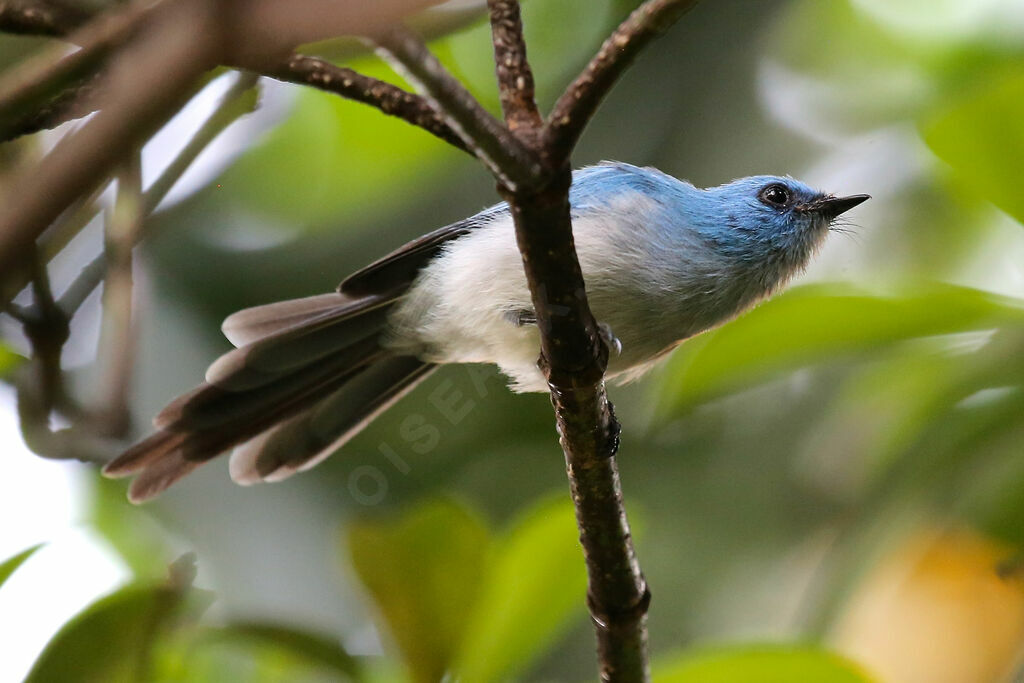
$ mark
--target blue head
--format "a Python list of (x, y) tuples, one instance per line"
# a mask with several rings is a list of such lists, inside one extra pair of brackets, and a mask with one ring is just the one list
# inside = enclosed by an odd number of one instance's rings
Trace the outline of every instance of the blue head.
[(705, 191), (707, 211), (699, 220), (703, 224), (705, 236), (711, 237), (719, 247), (741, 258), (760, 261), (769, 260), (793, 268), (801, 268), (820, 244), (836, 217), (868, 199), (868, 195), (837, 197), (817, 191), (791, 178), (765, 175), (746, 177)]
[[(606, 162), (576, 171), (570, 194), (574, 217), (596, 209), (620, 211), (626, 220), (638, 220), (646, 229), (641, 246), (633, 251), (642, 251), (647, 268), (665, 273), (663, 287), (675, 292), (731, 290), (740, 293), (741, 304), (772, 293), (806, 265), (816, 249), (820, 245), (836, 217), (869, 198), (865, 195), (839, 197), (819, 192), (792, 178), (775, 176), (751, 176), (703, 190), (652, 168), (641, 168), (619, 162)], [(643, 215), (645, 210), (640, 204), (616, 204), (617, 200), (643, 195), (658, 212), (656, 217)], [(726, 307), (737, 303), (727, 296)]]

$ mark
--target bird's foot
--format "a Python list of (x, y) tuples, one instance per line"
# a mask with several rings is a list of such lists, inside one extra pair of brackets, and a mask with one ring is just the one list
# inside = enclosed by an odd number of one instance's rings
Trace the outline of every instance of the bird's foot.
[(622, 342), (614, 334), (609, 324), (605, 323), (598, 323), (598, 330), (601, 338), (610, 350), (615, 352), (616, 356), (622, 353)]

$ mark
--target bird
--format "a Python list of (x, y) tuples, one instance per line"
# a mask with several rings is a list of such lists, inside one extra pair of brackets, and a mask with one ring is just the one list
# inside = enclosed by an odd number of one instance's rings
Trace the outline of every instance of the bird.
[[(108, 477), (135, 476), (128, 493), (131, 502), (147, 501), (213, 457), (232, 449), (228, 472), (239, 485), (280, 480), (320, 463), (444, 363), (496, 363), (515, 392), (549, 392), (549, 386), (537, 363), (540, 336), (507, 202), (498, 204), (412, 241), (347, 277), (334, 292), (262, 305), (236, 312), (225, 319), (221, 329), (234, 348), (214, 361), (197, 388), (173, 400), (153, 420), (156, 431), (108, 463), (103, 470)], [(838, 216), (870, 198), (865, 194), (835, 197), (787, 176), (758, 175), (703, 189), (653, 168), (604, 161), (575, 171), (569, 193), (572, 228), (589, 304), (610, 349), (606, 378), (612, 385), (636, 379), (685, 340), (728, 322), (775, 293), (806, 268)]]

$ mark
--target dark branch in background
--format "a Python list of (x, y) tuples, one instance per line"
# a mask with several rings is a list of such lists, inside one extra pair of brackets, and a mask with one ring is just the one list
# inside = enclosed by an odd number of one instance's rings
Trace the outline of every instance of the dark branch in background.
[(22, 261), (41, 233), (74, 201), (102, 183), (125, 155), (154, 133), (191, 95), (200, 76), (217, 63), (217, 49), (221, 42), (217, 15), (204, 1), (192, 0), (157, 7), (164, 12), (146, 25), (132, 41), (121, 50), (111, 67), (104, 93), (104, 108), (79, 130), (65, 138), (33, 168), (27, 169), (13, 179), (3, 196), (4, 214), (0, 221), (0, 272), (8, 271)]
[(521, 129), (534, 130), (540, 127), (542, 121), (535, 99), (534, 79), (526, 55), (526, 46), (523, 37), (520, 7), (517, 0), (488, 0), (497, 77), (503, 113), (510, 130), (517, 132)]
[[(170, 190), (206, 147), (233, 123), (256, 108), (255, 88), (258, 78), (253, 74), (240, 74), (230, 89), (224, 94), (219, 105), (161, 174), (142, 195), (142, 215), (147, 216), (154, 211)], [(108, 254), (103, 250), (85, 266), (57, 301), (62, 309), (70, 315), (77, 310), (102, 280), (107, 267)], [(151, 232), (144, 223), (142, 231), (134, 232), (132, 246), (136, 245)]]
[(278, 70), (270, 71), (265, 74), (280, 81), (306, 85), (375, 107), (386, 114), (397, 117), (432, 134), (455, 147), (472, 154), (458, 134), (446, 122), (443, 115), (422, 97), (380, 80), (360, 74), (349, 68), (337, 66), (322, 59), (298, 54), (293, 56)]
[(54, 45), (5, 72), (0, 80), (0, 137), (7, 139), (11, 137), (8, 129), (16, 126), (23, 116), (67, 95), (66, 91), (74, 91), (93, 74), (106, 58), (112, 49), (122, 44), (138, 27), (146, 13), (146, 6), (136, 3), (116, 11), (102, 14), (89, 24), (69, 35), (68, 40), (81, 47), (68, 55), (66, 45)]
[[(44, 233), (37, 246), (39, 256), (43, 262), (48, 262), (64, 249), (73, 238), (100, 213), (100, 208), (97, 201), (108, 184), (104, 183), (91, 194), (80, 198)], [(31, 280), (32, 273), (27, 269), (6, 273), (4, 278), (0, 279), (0, 307), (5, 302), (10, 302)]]
[(459, 81), (453, 77), (427, 48), (419, 37), (401, 26), (373, 38), (390, 61), (449, 117), (449, 123), (468, 146), (506, 186), (511, 188), (535, 186), (540, 169), (534, 154), (514, 135), (488, 112)]
[(28, 309), (8, 308), (8, 312), (21, 322), (31, 346), (31, 358), (27, 365), (17, 369), (15, 376), (18, 415), (24, 441), (32, 451), (47, 458), (75, 459), (102, 462), (106, 457), (110, 447), (97, 444), (91, 434), (75, 428), (52, 430), (50, 426), (51, 413), (57, 408), (66, 416), (78, 417), (81, 409), (70, 400), (65, 389), (61, 360), (63, 346), (69, 335), (69, 319), (54, 302), (47, 270), (38, 253), (32, 253), (32, 277), (33, 303)]
[(103, 251), (107, 261), (103, 290), (101, 336), (98, 348), (98, 361), (103, 371), (103, 385), (100, 390), (100, 408), (93, 417), (95, 431), (104, 436), (126, 438), (130, 429), (130, 415), (128, 396), (135, 355), (135, 336), (133, 328), (132, 303), (133, 294), (132, 251), (139, 238), (146, 213), (142, 188), (141, 165), (141, 151), (136, 151), (124, 165), (117, 177), (117, 195), (113, 208), (107, 214)]
[(21, 136), (52, 129), (66, 122), (81, 118), (95, 111), (102, 79), (102, 73), (96, 73), (73, 81), (62, 89), (49, 97), (37, 107), (26, 111), (21, 116), (11, 116), (2, 127), (0, 142), (5, 142)]
[(697, 0), (649, 0), (638, 8), (611, 34), (583, 71), (556, 102), (549, 116), (544, 135), (544, 145), (552, 156), (552, 162), (557, 163), (569, 157), (584, 128), (596, 111), (600, 103), (621, 75), (643, 49), (656, 37), (667, 29), (687, 11), (697, 4)]
[(85, 23), (90, 17), (90, 13), (76, 6), (52, 2), (42, 2), (38, 0), (10, 0), (0, 3), (0, 32), (19, 34), (51, 36), (63, 36)]
[(33, 303), (22, 318), (23, 328), (32, 350), (31, 360), (40, 403), (47, 413), (64, 405), (67, 397), (63, 381), (61, 358), (63, 346), (70, 333), (69, 319), (54, 302), (48, 271), (38, 254), (34, 252), (32, 256), (32, 285)]

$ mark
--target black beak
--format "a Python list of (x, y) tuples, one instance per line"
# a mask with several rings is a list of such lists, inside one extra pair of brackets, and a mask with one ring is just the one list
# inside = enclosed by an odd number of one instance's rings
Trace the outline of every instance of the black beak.
[(814, 212), (827, 219), (831, 220), (869, 199), (871, 195), (863, 194), (859, 194), (843, 197), (827, 197), (796, 207), (796, 210), (802, 212)]

